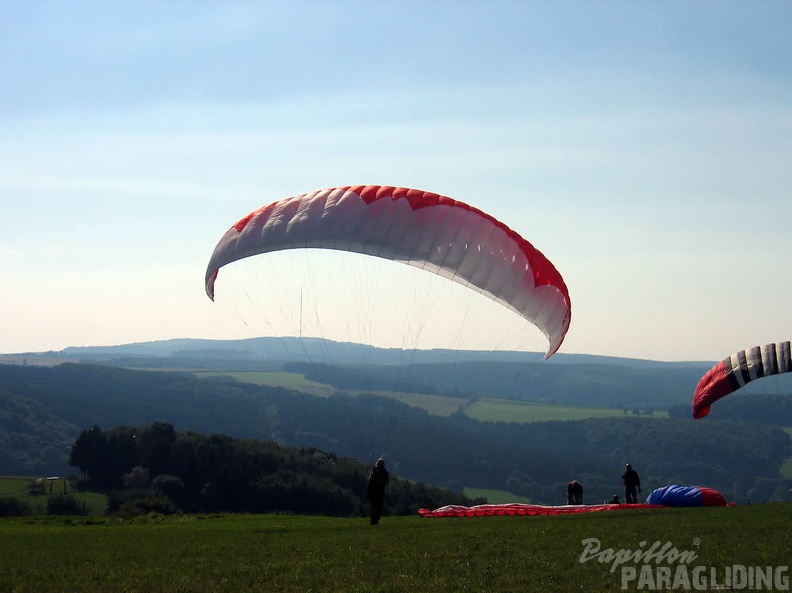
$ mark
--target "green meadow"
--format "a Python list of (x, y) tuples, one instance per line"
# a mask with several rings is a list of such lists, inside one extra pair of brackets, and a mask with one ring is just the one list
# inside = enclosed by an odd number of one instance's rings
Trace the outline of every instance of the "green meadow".
[(303, 374), (274, 371), (270, 372), (266, 371), (193, 371), (194, 375), (201, 378), (210, 377), (230, 377), (240, 382), (286, 388), (322, 397), (326, 397), (337, 391), (332, 386), (307, 379)]
[[(624, 410), (613, 408), (604, 408), (577, 406), (566, 406), (550, 404), (499, 399), (495, 398), (482, 398), (468, 406), (464, 411), (468, 416), (479, 421), (506, 421), (519, 423), (552, 421), (581, 420), (592, 418), (620, 417), (625, 415)], [(641, 414), (645, 417), (667, 418), (667, 414), (663, 412), (655, 412), (651, 414)]]
[[(787, 588), (792, 547), (792, 503), (725, 508), (617, 510), (561, 516), (449, 518), (385, 517), (378, 526), (369, 526), (366, 519), (273, 515), (146, 516), (136, 519), (53, 517), (0, 519), (0, 591), (11, 593), (71, 593), (79, 591), (140, 593), (341, 592), (444, 592), (481, 591), (594, 592), (624, 590), (675, 590), (724, 589), (725, 567), (750, 567), (753, 575), (758, 567)], [(646, 550), (656, 543), (667, 554), (657, 559), (614, 566), (615, 553)], [(585, 539), (590, 541), (587, 555), (583, 555)]]
[[(404, 392), (378, 391), (377, 395), (393, 398), (412, 406), (424, 409), (433, 415), (447, 416), (461, 409), (467, 415), (475, 420), (492, 422), (505, 421), (522, 423), (531, 422), (575, 420), (624, 416), (625, 412), (621, 409), (578, 406), (567, 406), (545, 403), (525, 402), (494, 398), (483, 398), (473, 401), (457, 397)], [(282, 372), (252, 372), (196, 371), (194, 373), (198, 377), (228, 376), (242, 382), (286, 388), (323, 397), (331, 396), (336, 390), (331, 386), (306, 379), (303, 374)], [(644, 417), (667, 418), (666, 412), (655, 412), (650, 415), (643, 413)]]
[(0, 476), (0, 498), (16, 498), (29, 506), (32, 513), (36, 515), (46, 515), (48, 495), (53, 494), (69, 494), (79, 501), (85, 503), (90, 515), (102, 515), (106, 512), (107, 504), (107, 495), (91, 492), (75, 492), (69, 483), (65, 484), (63, 480), (57, 480), (49, 482), (45, 482), (43, 486), (44, 490), (41, 494), (30, 494), (28, 490), (29, 484), (38, 478), (12, 476)]
[[(300, 392), (322, 397), (328, 397), (337, 391), (333, 386), (313, 381), (298, 373), (241, 371), (242, 372), (209, 371), (195, 371), (194, 374), (199, 377), (210, 377), (227, 376), (241, 382), (292, 389)], [(414, 407), (425, 409), (432, 414), (442, 416), (447, 416), (466, 406), (469, 401), (462, 398), (407, 392), (383, 391), (377, 391), (376, 395), (392, 398)], [(352, 395), (358, 395), (363, 392), (351, 392)]]

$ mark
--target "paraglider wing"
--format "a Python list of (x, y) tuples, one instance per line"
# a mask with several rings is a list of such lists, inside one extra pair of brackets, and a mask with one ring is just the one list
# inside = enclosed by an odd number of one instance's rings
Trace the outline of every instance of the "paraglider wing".
[(542, 505), (519, 503), (506, 503), (504, 504), (485, 504), (472, 506), (450, 505), (434, 509), (419, 508), (418, 513), (420, 517), (474, 517), (497, 516), (536, 516), (574, 514), (619, 510), (638, 509), (649, 509), (660, 508), (665, 505), (644, 503), (634, 504), (567, 505), (561, 506)]
[(386, 186), (345, 186), (316, 191), (275, 202), (247, 215), (229, 229), (217, 244), (207, 267), (205, 282), (206, 294), (214, 300), (217, 273), (225, 265), (244, 258), (273, 251), (301, 248), (322, 248), (360, 253), (401, 262), (433, 272), (476, 290), (514, 311), (538, 327), (549, 340), (547, 359), (559, 349), (569, 328), (571, 313), (569, 292), (560, 274), (549, 260), (530, 243), (500, 221), (467, 204), (441, 195), (414, 189)]
[(720, 362), (709, 370), (700, 380), (695, 390), (693, 398), (693, 417), (699, 419), (708, 415), (712, 404), (716, 401), (756, 379), (785, 372), (792, 372), (792, 360), (790, 356), (790, 341), (757, 346), (737, 352)]
[(702, 497), (702, 506), (730, 506), (721, 493), (713, 489), (705, 487), (699, 487)]
[(697, 486), (691, 486), (669, 485), (655, 490), (650, 493), (646, 500), (647, 504), (671, 507), (727, 506), (727, 502), (719, 492), (710, 488)]

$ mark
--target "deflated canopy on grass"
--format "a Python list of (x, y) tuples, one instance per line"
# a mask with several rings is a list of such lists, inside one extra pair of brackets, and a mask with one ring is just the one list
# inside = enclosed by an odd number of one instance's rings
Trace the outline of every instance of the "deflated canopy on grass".
[(588, 513), (624, 509), (660, 508), (664, 505), (652, 504), (648, 503), (628, 504), (569, 505), (554, 506), (517, 503), (493, 504), (483, 504), (470, 507), (455, 505), (449, 505), (435, 509), (419, 509), (418, 514), (422, 517), (472, 517), (495, 516), (534, 516), (572, 514)]
[(697, 486), (690, 486), (671, 485), (656, 489), (650, 493), (646, 500), (647, 504), (653, 504), (671, 507), (727, 506), (727, 502), (720, 492), (707, 487)]

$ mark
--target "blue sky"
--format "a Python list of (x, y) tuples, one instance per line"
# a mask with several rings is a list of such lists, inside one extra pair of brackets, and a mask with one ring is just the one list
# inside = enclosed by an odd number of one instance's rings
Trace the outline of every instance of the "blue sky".
[[(370, 183), (416, 187), (454, 197), (491, 213), (522, 234), (554, 262), (571, 289), (572, 326), (560, 351), (667, 360), (718, 360), (744, 347), (792, 338), (790, 257), (792, 253), (792, 38), (792, 2), (580, 2), (137, 2), (0, 2), (0, 253), (4, 289), (0, 294), (0, 354), (176, 338), (240, 338), (254, 334), (294, 335), (294, 309), (281, 324), (275, 311), (303, 300), (303, 331), (340, 339), (356, 336), (330, 327), (366, 323), (365, 336), (387, 345), (403, 345), (407, 331), (392, 312), (397, 305), (349, 320), (349, 303), (363, 297), (384, 302), (409, 282), (431, 292), (412, 276), (353, 297), (348, 279), (335, 287), (345, 261), (316, 264), (297, 254), (263, 263), (280, 273), (267, 280), (249, 269), (245, 294), (229, 281), (226, 294), (241, 298), (225, 304), (208, 300), (203, 291), (203, 272), (214, 245), (233, 221), (268, 202), (328, 186)], [(477, 326), (481, 304), (451, 290), (419, 313), (437, 322), (421, 336), (421, 346), (443, 345), (450, 328), (465, 324), (465, 338), (453, 338), (459, 347), (489, 347), (494, 325)], [(539, 332), (507, 316), (497, 327), (519, 326), (519, 347), (543, 352), (547, 342)], [(388, 277), (401, 274), (367, 263), (363, 273)], [(257, 298), (254, 312), (242, 309)]]

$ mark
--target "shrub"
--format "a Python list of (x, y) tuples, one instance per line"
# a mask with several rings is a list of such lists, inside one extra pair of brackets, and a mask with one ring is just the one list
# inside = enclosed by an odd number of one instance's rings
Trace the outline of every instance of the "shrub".
[(120, 516), (130, 517), (132, 516), (147, 515), (152, 513), (166, 515), (171, 515), (175, 514), (179, 511), (170, 499), (162, 495), (154, 495), (143, 498), (139, 498), (127, 501), (122, 504), (117, 514)]
[(168, 474), (161, 474), (153, 479), (151, 483), (152, 489), (159, 491), (168, 498), (178, 507), (182, 506), (184, 498), (184, 486), (183, 482), (179, 477)]
[(0, 497), (0, 517), (26, 516), (31, 514), (31, 509), (28, 504), (13, 497)]
[(157, 513), (165, 515), (170, 515), (178, 513), (178, 509), (170, 499), (157, 490), (151, 489), (137, 489), (135, 490), (113, 491), (108, 498), (107, 514), (128, 517)]
[(48, 497), (47, 504), (47, 515), (65, 515), (86, 516), (89, 512), (88, 505), (83, 501), (77, 500), (74, 496), (66, 494), (58, 494)]

